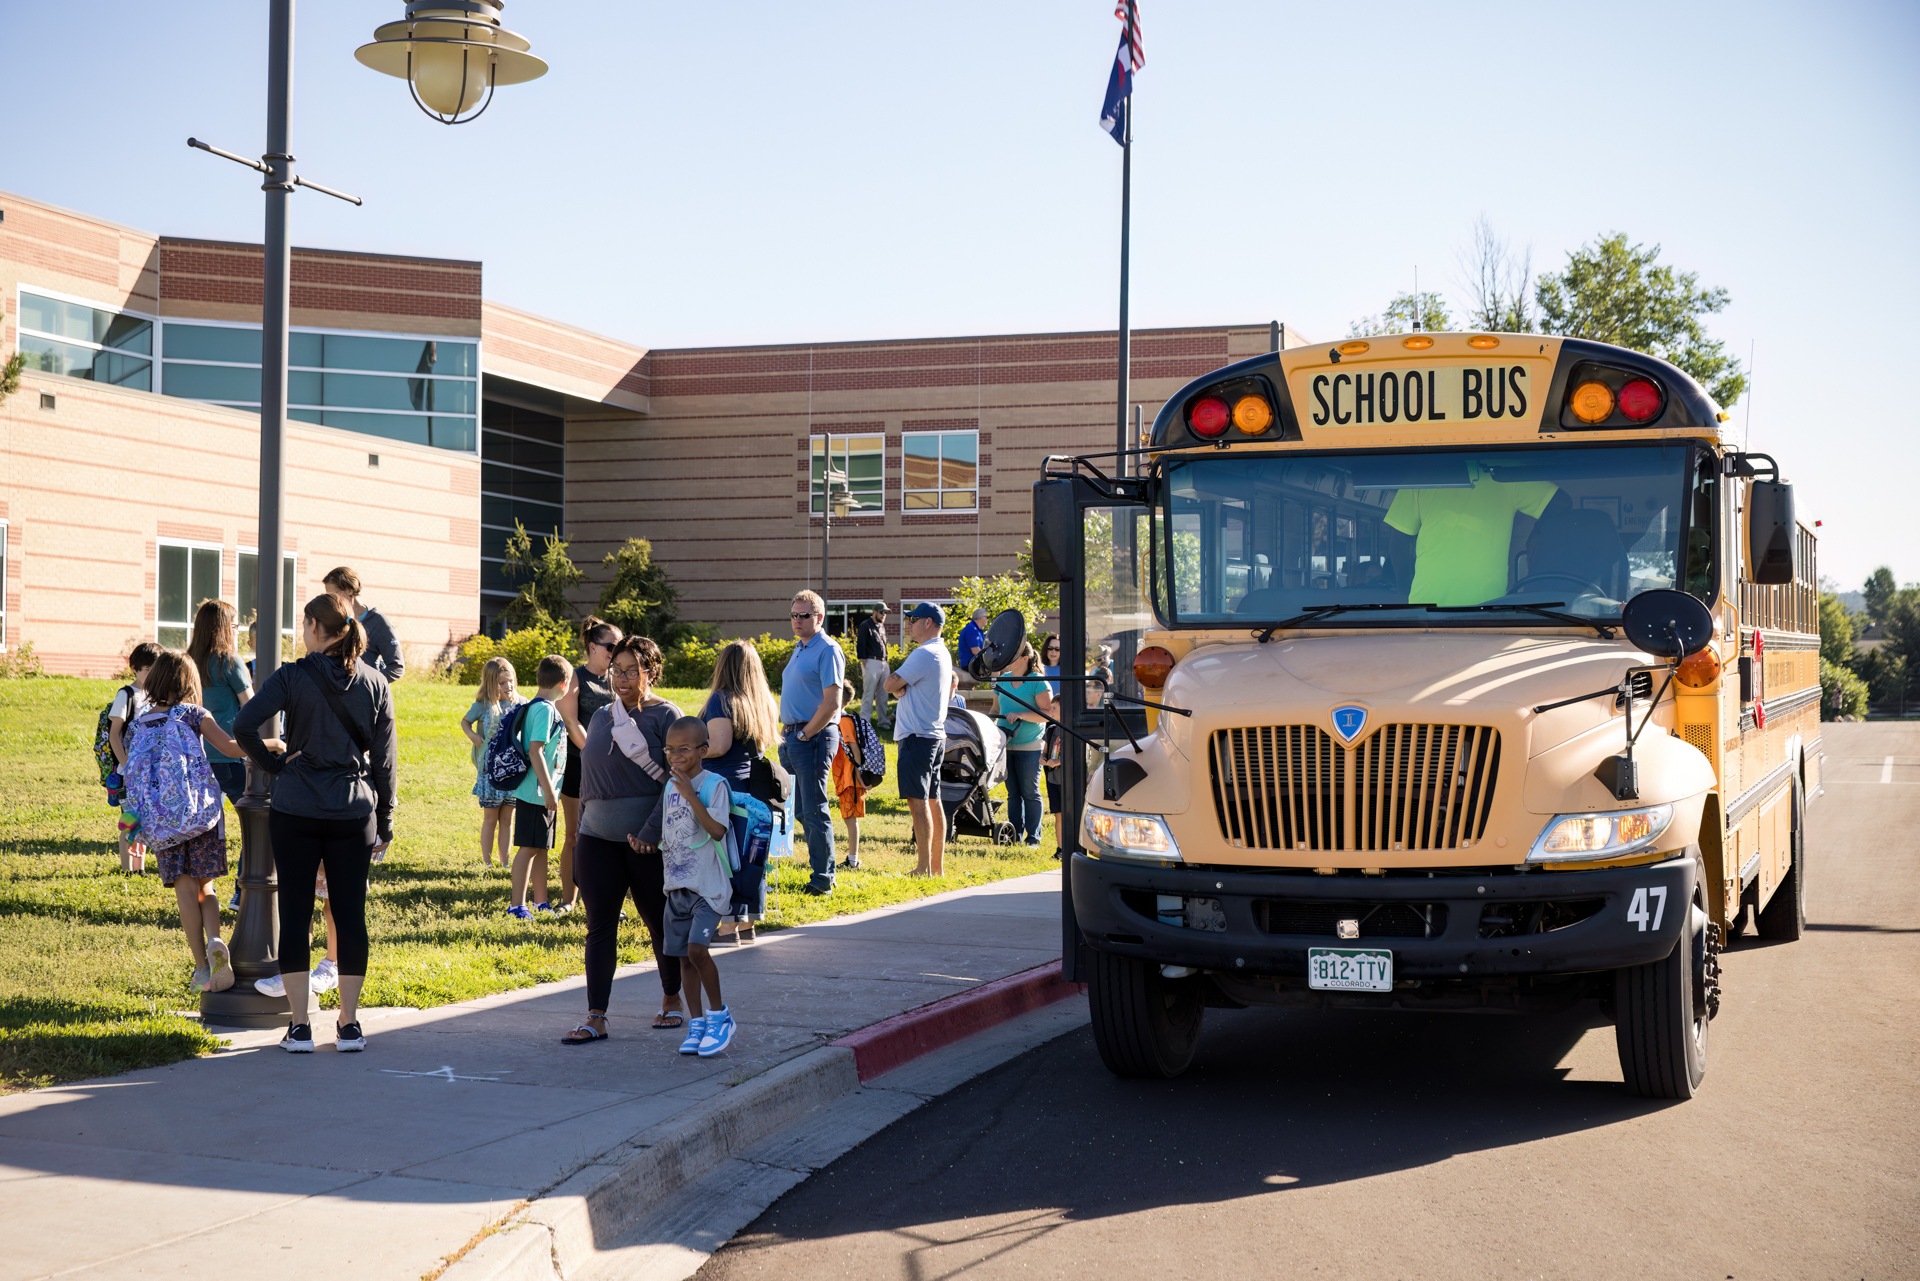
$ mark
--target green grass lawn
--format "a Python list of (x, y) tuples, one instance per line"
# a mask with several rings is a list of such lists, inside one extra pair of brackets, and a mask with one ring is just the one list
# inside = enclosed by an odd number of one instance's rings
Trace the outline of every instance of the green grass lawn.
[[(105, 806), (90, 748), (98, 714), (118, 685), (101, 679), (0, 680), (0, 1091), (31, 1088), (170, 1062), (213, 1049), (217, 1042), (183, 1012), (198, 1005), (173, 893), (154, 875), (124, 876), (116, 857), (114, 812)], [(507, 873), (481, 864), (469, 749), (456, 722), (473, 698), (473, 688), (407, 680), (395, 687), (400, 739), (400, 796), (393, 849), (374, 873), (368, 908), (373, 957), (362, 1002), (371, 1005), (431, 1006), (563, 978), (583, 971), (584, 914), (526, 924), (507, 916)], [(770, 873), (767, 928), (775, 929), (1055, 867), (1049, 850), (996, 849), (980, 838), (961, 839), (949, 846), (942, 880), (911, 878), (914, 856), (907, 807), (897, 796), (890, 745), (888, 779), (869, 794), (861, 846), (864, 871), (842, 870), (832, 898), (806, 897), (804, 857), (776, 864)], [(621, 935), (621, 962), (640, 961), (646, 946), (637, 921)], [(704, 691), (661, 690), (685, 711), (698, 711)], [(228, 811), (229, 863), (239, 870), (239, 825)]]

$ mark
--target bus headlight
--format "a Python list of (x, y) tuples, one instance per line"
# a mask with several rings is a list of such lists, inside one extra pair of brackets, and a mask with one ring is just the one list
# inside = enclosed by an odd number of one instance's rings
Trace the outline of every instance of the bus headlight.
[(1673, 818), (1673, 806), (1669, 804), (1616, 813), (1556, 816), (1547, 826), (1526, 857), (1529, 863), (1546, 863), (1603, 860), (1627, 856), (1641, 851), (1652, 845), (1667, 829)]
[(1089, 805), (1082, 828), (1085, 842), (1097, 857), (1152, 862), (1184, 861), (1168, 828), (1160, 815), (1117, 812)]

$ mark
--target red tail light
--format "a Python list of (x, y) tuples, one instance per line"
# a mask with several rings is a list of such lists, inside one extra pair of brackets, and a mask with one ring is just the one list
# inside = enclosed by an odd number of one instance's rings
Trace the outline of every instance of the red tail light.
[(1658, 415), (1662, 406), (1662, 397), (1658, 388), (1649, 379), (1637, 378), (1626, 383), (1618, 392), (1618, 408), (1620, 413), (1633, 423), (1646, 423)]
[(1225, 400), (1209, 396), (1196, 401), (1191, 407), (1189, 413), (1189, 424), (1193, 433), (1204, 438), (1216, 438), (1224, 434), (1230, 423), (1231, 415)]

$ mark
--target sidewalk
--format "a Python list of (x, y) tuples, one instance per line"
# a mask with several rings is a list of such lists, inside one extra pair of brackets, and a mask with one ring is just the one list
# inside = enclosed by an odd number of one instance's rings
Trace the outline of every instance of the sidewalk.
[[(416, 1281), (525, 1201), (582, 1187), (641, 1152), (659, 1154), (704, 1141), (677, 1132), (696, 1122), (739, 1129), (741, 1119), (722, 1094), (746, 1103), (749, 1129), (683, 1160), (688, 1181), (769, 1138), (767, 1131), (856, 1087), (852, 1051), (824, 1044), (924, 1004), (1045, 963), (1059, 956), (1058, 874), (1049, 872), (766, 935), (757, 943), (716, 952), (740, 1029), (731, 1054), (705, 1060), (675, 1053), (683, 1033), (649, 1029), (660, 995), (651, 964), (623, 968), (615, 982), (608, 1041), (572, 1047), (557, 1042), (584, 1011), (583, 978), (430, 1010), (365, 1009), (368, 1052), (344, 1057), (332, 1050), (332, 1013), (315, 1020), (316, 1054), (292, 1057), (273, 1047), (279, 1032), (233, 1032), (231, 1049), (203, 1060), (0, 1099), (0, 1180), (11, 1226), (0, 1279), (66, 1275), (100, 1277), (287, 1274), (296, 1268)], [(592, 1206), (592, 1251), (633, 1228), (608, 1216), (603, 1199)], [(474, 1257), (449, 1272), (480, 1274)]]

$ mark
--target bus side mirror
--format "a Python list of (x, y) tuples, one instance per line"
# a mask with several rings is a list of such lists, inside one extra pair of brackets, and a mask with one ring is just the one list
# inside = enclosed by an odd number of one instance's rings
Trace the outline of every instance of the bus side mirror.
[(1069, 479), (1052, 479), (1037, 483), (1033, 489), (1032, 559), (1034, 576), (1040, 582), (1071, 582), (1078, 578), (1081, 537), (1074, 482)]
[(1755, 480), (1752, 485), (1747, 507), (1748, 557), (1751, 581), (1757, 584), (1788, 584), (1796, 580), (1794, 560), (1796, 525), (1792, 486), (1784, 482)]

